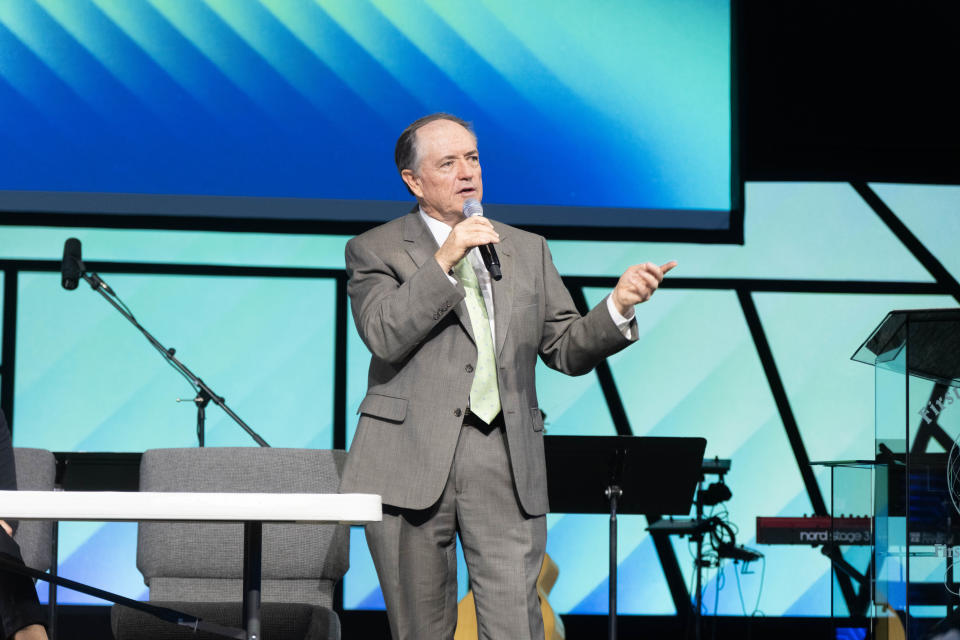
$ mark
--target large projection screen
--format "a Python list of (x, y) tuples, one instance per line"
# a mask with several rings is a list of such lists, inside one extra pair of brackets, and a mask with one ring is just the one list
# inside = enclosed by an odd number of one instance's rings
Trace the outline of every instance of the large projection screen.
[(393, 145), (404, 125), (429, 112), (448, 111), (473, 122), (478, 135), (488, 213), (509, 223), (538, 227), (651, 228), (728, 232), (739, 203), (731, 130), (731, 0), (613, 0), (591, 3), (561, 0), (457, 2), (285, 0), (10, 0), (0, 4), (0, 168), (0, 222), (36, 224), (53, 215), (100, 215), (100, 225), (152, 226), (165, 216), (226, 223), (277, 222), (368, 224), (393, 218), (409, 209), (411, 201), (393, 166)]

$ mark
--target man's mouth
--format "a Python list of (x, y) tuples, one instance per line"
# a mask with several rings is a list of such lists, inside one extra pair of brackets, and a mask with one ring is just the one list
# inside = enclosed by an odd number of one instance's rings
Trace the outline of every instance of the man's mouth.
[(471, 195), (475, 194), (476, 190), (476, 189), (472, 187), (467, 187), (458, 191), (458, 194), (463, 195)]

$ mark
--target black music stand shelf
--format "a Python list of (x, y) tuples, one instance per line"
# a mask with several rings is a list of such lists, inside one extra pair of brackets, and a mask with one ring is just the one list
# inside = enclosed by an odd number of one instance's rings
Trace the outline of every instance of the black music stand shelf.
[(599, 436), (546, 436), (544, 440), (551, 511), (559, 513), (610, 513), (610, 561), (608, 635), (611, 640), (616, 637), (617, 579), (617, 563), (616, 550), (618, 513), (649, 515), (688, 515), (692, 506), (695, 489), (701, 477), (706, 440), (702, 438), (672, 437)]

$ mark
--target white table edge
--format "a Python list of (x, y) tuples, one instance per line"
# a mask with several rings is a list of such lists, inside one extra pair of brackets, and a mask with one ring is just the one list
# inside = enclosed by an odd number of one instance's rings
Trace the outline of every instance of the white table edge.
[(167, 521), (190, 522), (235, 522), (260, 521), (266, 523), (362, 524), (382, 520), (381, 497), (375, 494), (238, 493), (160, 492), (9, 491), (0, 491), (0, 517), (23, 520), (94, 521)]

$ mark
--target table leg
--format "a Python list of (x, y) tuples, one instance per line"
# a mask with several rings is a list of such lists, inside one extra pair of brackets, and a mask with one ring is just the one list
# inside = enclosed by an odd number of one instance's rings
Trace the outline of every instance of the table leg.
[(244, 523), (244, 561), (243, 584), (243, 619), (244, 629), (248, 640), (261, 640), (261, 626), (260, 611), (261, 587), (262, 523), (258, 521), (249, 521)]

